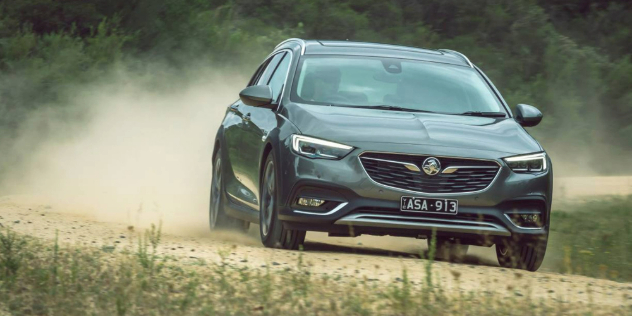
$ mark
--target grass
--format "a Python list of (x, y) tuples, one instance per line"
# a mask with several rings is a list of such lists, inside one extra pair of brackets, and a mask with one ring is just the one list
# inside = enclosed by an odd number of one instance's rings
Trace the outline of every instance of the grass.
[[(284, 270), (254, 269), (232, 265), (226, 259), (232, 249), (221, 250), (219, 262), (206, 262), (199, 259), (181, 258), (157, 255), (155, 250), (160, 241), (160, 229), (153, 227), (140, 238), (138, 247), (112, 251), (94, 247), (86, 247), (48, 242), (19, 235), (7, 230), (0, 230), (0, 315), (7, 313), (15, 315), (288, 315), (510, 315), (605, 314), (619, 314), (632, 311), (557, 302), (542, 302), (529, 297), (501, 298), (488, 293), (466, 292), (446, 294), (432, 274), (432, 251), (424, 262), (427, 275), (424, 284), (411, 283), (405, 270), (400, 279), (391, 283), (373, 282), (366, 279), (352, 278), (335, 280), (328, 276), (316, 276), (304, 262), (300, 252), (295, 266)], [(459, 273), (452, 275), (458, 281)]]
[(565, 273), (580, 274), (592, 277), (606, 278), (621, 281), (632, 281), (632, 196), (595, 200), (583, 204), (569, 205), (564, 206), (564, 211), (553, 210), (551, 221), (551, 236), (547, 253), (552, 256), (553, 266), (556, 271)]

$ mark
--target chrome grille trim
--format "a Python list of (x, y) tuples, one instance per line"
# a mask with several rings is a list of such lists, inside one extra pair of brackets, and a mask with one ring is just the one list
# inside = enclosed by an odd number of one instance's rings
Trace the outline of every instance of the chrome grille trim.
[[(387, 188), (406, 192), (439, 195), (472, 194), (483, 192), (493, 185), (503, 167), (497, 160), (432, 155), (366, 151), (358, 155), (358, 160), (369, 179), (376, 184)], [(425, 179), (414, 178), (410, 181), (409, 177), (416, 176), (411, 170), (400, 173), (389, 174), (388, 172), (381, 175), (382, 179), (375, 179), (367, 169), (363, 160), (380, 161), (388, 163), (393, 163), (401, 165), (410, 165), (410, 162), (398, 161), (391, 159), (384, 159), (372, 157), (362, 157), (369, 154), (386, 155), (395, 155), (415, 157), (421, 162), (423, 158), (432, 157), (448, 160), (457, 160), (458, 164), (446, 167), (445, 169), (455, 168), (460, 169), (463, 174), (455, 175), (456, 170), (450, 173), (442, 173)], [(468, 160), (488, 163), (493, 163), (497, 166), (483, 166), (477, 165), (468, 166), (463, 162)], [(429, 189), (428, 186), (432, 187), (435, 185), (443, 185), (443, 189)], [(389, 167), (383, 167), (381, 170), (386, 172)], [(418, 188), (421, 186), (426, 186), (426, 188)], [(416, 185), (417, 188), (410, 189)], [(424, 174), (422, 177), (428, 177)]]
[(387, 160), (375, 158), (371, 158), (367, 157), (363, 159), (365, 159), (377, 161), (387, 162), (391, 163), (400, 164), (404, 165), (405, 167), (412, 171), (421, 171), (417, 165), (410, 163), (397, 161), (391, 160)]

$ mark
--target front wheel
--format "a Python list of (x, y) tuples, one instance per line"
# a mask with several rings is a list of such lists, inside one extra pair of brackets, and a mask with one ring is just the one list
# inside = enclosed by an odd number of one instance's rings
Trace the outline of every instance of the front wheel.
[(277, 192), (278, 182), (273, 153), (270, 152), (264, 165), (263, 177), (261, 181), (260, 222), (260, 235), (262, 242), (266, 247), (292, 250), (296, 250), (304, 243), (306, 232), (302, 231), (285, 229), (282, 223), (278, 218), (277, 213)]
[(531, 271), (536, 271), (540, 267), (545, 255), (547, 244), (547, 239), (541, 240), (527, 241), (519, 242), (521, 241), (506, 240), (496, 244), (496, 252), (498, 260), (500, 266), (508, 268), (516, 268)]

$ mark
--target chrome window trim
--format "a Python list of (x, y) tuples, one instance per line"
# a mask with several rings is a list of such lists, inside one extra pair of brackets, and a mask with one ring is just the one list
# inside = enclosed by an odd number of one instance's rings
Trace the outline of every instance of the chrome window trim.
[(285, 95), (285, 92), (287, 88), (287, 81), (289, 76), (290, 70), (292, 67), (292, 63), (294, 56), (292, 49), (288, 48), (284, 48), (284, 49), (277, 51), (280, 52), (285, 51), (289, 53), (290, 63), (287, 70), (285, 75), (285, 79), (281, 93), (279, 97), (278, 102), (278, 103), (273, 111), (278, 113), (280, 107), (283, 99)]
[(413, 156), (424, 156), (428, 154), (424, 154), (400, 153), (394, 152), (366, 151), (364, 151), (357, 156), (357, 157), (361, 167), (367, 176), (374, 184), (393, 190), (409, 193), (419, 194), (423, 194), (435, 196), (439, 195), (440, 196), (468, 195), (476, 194), (484, 192), (488, 190), (495, 182), (500, 174), (502, 169), (502, 165), (496, 160), (490, 159), (485, 159), (462, 157), (431, 155), (432, 157), (445, 158), (467, 159), (474, 160), (483, 161), (487, 161), (496, 163), (499, 167), (494, 177), (488, 186), (483, 189), (475, 191), (461, 192), (453, 192), (435, 193), (411, 190), (394, 187), (380, 183), (374, 180), (368, 173), (364, 167), (361, 160), (361, 156), (365, 154), (371, 153), (382, 154), (393, 154)]
[(291, 39), (287, 39), (278, 44), (275, 48), (275, 50), (279, 47), (289, 42), (294, 41), (298, 42), (301, 47), (301, 55), (304, 55), (305, 53), (306, 46), (306, 42), (303, 40), (299, 38), (289, 38)]
[(466, 61), (470, 68), (474, 68), (473, 64), (471, 62), (468, 58), (468, 57), (461, 53), (457, 51), (448, 49), (439, 49), (438, 51), (446, 53), (449, 53), (454, 54), (460, 57)]
[(330, 211), (325, 213), (309, 212), (307, 211), (293, 210), (295, 213), (311, 215), (318, 215), (323, 216), (330, 215), (335, 213), (344, 207), (349, 203), (347, 202), (343, 202)]
[[(283, 50), (276, 51), (267, 56), (263, 63), (260, 65), (262, 65), (267, 62), (270, 61), (276, 56), (287, 51), (292, 51), (288, 49), (281, 49)], [(269, 85), (269, 81), (271, 80), (275, 73), (278, 68), (278, 67), (285, 57), (284, 55), (276, 66), (266, 84), (267, 85)], [(269, 63), (264, 69), (261, 75), (263, 75), (263, 74), (269, 65)], [(261, 77), (257, 79), (261, 79)], [(259, 82), (254, 82), (257, 83)]]

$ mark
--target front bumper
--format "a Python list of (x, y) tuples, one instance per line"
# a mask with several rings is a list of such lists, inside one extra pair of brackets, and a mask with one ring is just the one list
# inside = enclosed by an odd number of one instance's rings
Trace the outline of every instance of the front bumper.
[[(420, 237), (441, 236), (458, 238), (474, 244), (493, 243), (499, 238), (540, 238), (548, 234), (552, 188), (552, 168), (541, 174), (520, 174), (512, 172), (500, 158), (511, 154), (472, 150), (465, 152), (461, 149), (445, 147), (441, 148), (418, 145), (379, 144), (380, 150), (373, 144), (356, 144), (356, 150), (341, 160), (309, 159), (296, 155), (287, 148), (280, 154), (282, 170), (280, 186), (280, 201), (279, 217), (288, 228), (312, 231), (321, 231), (342, 236), (355, 236), (366, 234)], [(495, 160), (502, 166), (494, 181), (484, 190), (467, 193), (433, 194), (413, 192), (384, 186), (370, 179), (361, 164), (359, 156), (364, 151), (375, 151)], [(458, 215), (447, 215), (427, 213), (409, 213), (400, 211), (400, 200), (402, 196), (455, 199), (459, 201)], [(505, 215), (522, 211), (536, 211), (541, 214), (544, 226), (540, 228), (525, 228), (517, 226)], [(314, 209), (295, 204), (299, 196), (328, 200), (323, 209)]]

